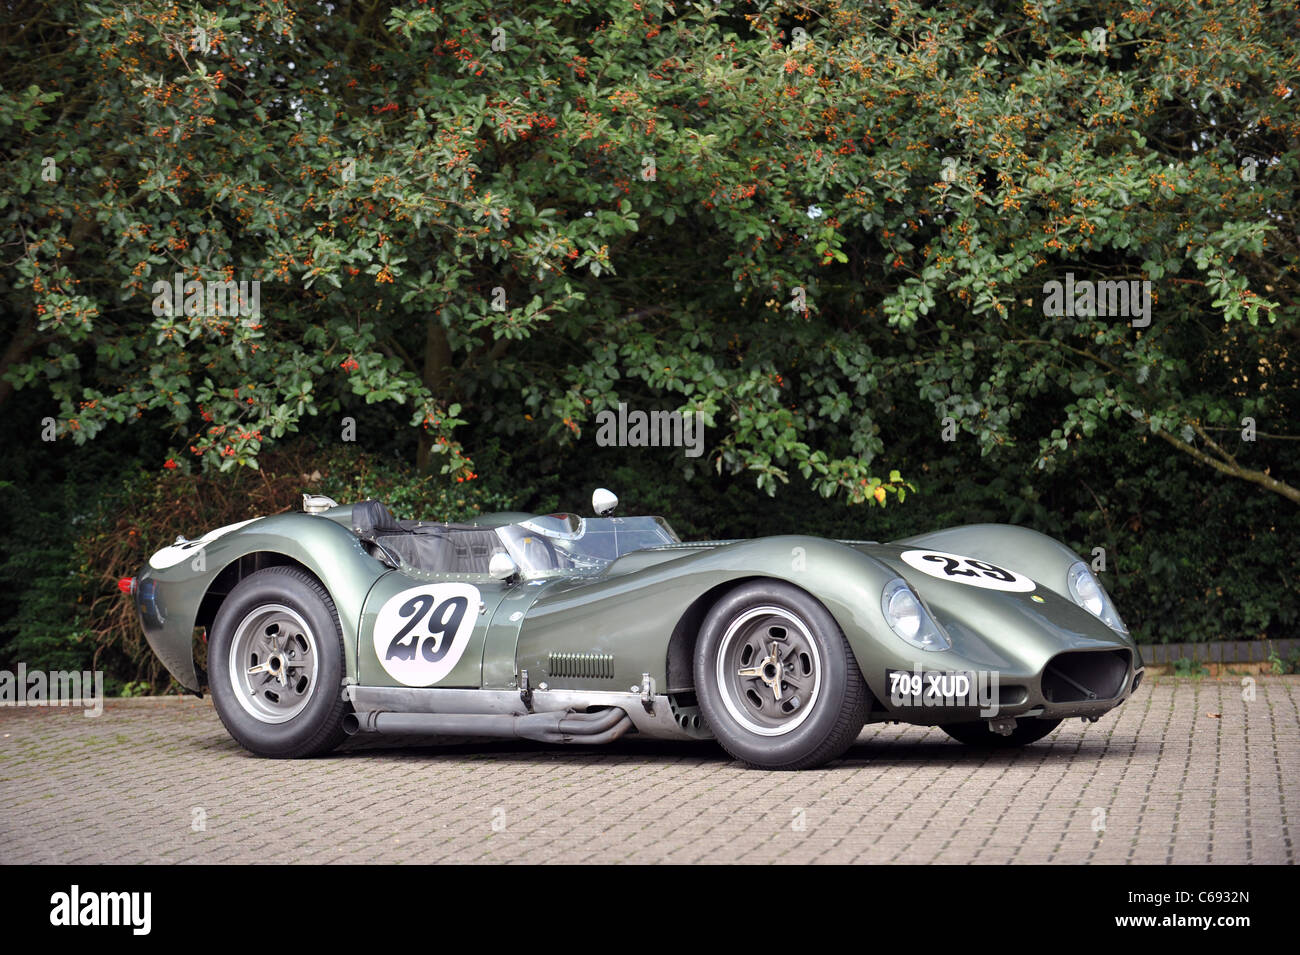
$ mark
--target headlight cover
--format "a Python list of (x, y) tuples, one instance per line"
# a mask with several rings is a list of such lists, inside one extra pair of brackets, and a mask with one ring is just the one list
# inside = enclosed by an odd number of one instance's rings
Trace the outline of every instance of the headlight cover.
[(1071, 597), (1077, 604), (1096, 616), (1113, 629), (1126, 635), (1128, 631), (1101, 584), (1085, 563), (1079, 561), (1070, 566), (1067, 575), (1067, 583)]
[(892, 630), (907, 643), (919, 649), (929, 651), (946, 650), (951, 647), (951, 642), (947, 635), (926, 610), (918, 597), (904, 579), (900, 577), (892, 580), (884, 587), (881, 600), (882, 611)]

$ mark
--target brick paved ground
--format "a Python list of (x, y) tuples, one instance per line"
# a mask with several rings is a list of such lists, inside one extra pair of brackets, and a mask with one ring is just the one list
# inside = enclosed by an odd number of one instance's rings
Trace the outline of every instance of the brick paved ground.
[(1158, 680), (1096, 725), (1067, 722), (1042, 742), (1015, 753), (977, 755), (932, 729), (869, 726), (846, 758), (822, 770), (793, 774), (744, 770), (712, 745), (625, 741), (609, 749), (551, 748), (526, 743), (395, 746), (388, 741), (353, 745), (328, 758), (293, 762), (253, 759), (229, 739), (208, 701), (113, 701), (96, 720), (67, 709), (0, 709), (0, 862), (262, 862), (378, 861), (569, 862), (910, 862), (1295, 863), (1300, 813), (1300, 679), (1260, 677), (1254, 702), (1243, 701), (1240, 682)]

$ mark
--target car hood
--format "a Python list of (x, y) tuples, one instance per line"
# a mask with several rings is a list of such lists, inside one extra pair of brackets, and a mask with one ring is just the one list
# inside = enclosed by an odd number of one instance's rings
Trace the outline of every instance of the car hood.
[(1006, 669), (1021, 666), (1036, 666), (1054, 654), (1066, 650), (1115, 649), (1117, 645), (1128, 646), (1132, 641), (1062, 594), (1032, 578), (1032, 589), (1019, 591), (995, 590), (965, 582), (963, 578), (942, 579), (917, 569), (902, 558), (905, 552), (919, 550), (915, 547), (870, 542), (849, 545), (895, 571), (911, 585), (953, 641), (953, 651), (977, 667)]

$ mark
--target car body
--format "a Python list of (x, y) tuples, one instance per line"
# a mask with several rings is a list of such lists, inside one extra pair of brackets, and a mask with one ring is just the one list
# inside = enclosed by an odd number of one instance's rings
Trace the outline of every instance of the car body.
[[(841, 754), (868, 721), (939, 725), (962, 742), (995, 746), (1031, 743), (1068, 716), (1094, 721), (1133, 693), (1143, 676), (1141, 655), (1094, 575), (1069, 548), (1028, 528), (986, 524), (958, 527), (888, 543), (832, 540), (796, 534), (745, 540), (681, 542), (663, 518), (502, 513), (461, 524), (398, 520), (378, 501), (344, 505), (304, 495), (305, 509), (223, 527), (158, 551), (129, 584), (147, 640), (178, 683), (197, 694), (210, 685), (221, 719), (243, 745), (262, 756), (296, 756), (325, 751), (355, 732), (527, 738), (560, 743), (602, 743), (627, 734), (682, 740), (717, 739), (734, 756), (754, 766), (786, 770), (818, 765)], [(193, 652), (196, 627), (208, 632), (208, 674), (199, 669)], [(599, 516), (613, 511), (614, 496), (602, 490), (592, 500)]]

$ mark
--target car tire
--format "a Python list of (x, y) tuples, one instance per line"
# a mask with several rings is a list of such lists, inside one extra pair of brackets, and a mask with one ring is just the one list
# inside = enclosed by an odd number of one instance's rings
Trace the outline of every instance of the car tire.
[(240, 582), (221, 605), (211, 629), (209, 641), (209, 683), (217, 713), (232, 737), (250, 752), (264, 757), (293, 758), (321, 755), (335, 748), (345, 737), (343, 720), (350, 707), (340, 692), (344, 675), (344, 646), (336, 609), (328, 592), (315, 578), (298, 568), (279, 566), (258, 571)]
[(716, 739), (729, 754), (752, 767), (775, 770), (796, 770), (816, 767), (841, 756), (859, 735), (869, 710), (870, 694), (849, 644), (829, 610), (805, 591), (780, 581), (755, 581), (730, 590), (711, 609), (701, 626), (694, 662), (695, 686), (701, 709)]
[(1010, 735), (1005, 736), (991, 731), (986, 722), (980, 721), (941, 725), (941, 729), (953, 739), (970, 746), (988, 749), (1016, 748), (1038, 741), (1047, 735), (1061, 723), (1060, 719), (1027, 718), (1020, 719)]

